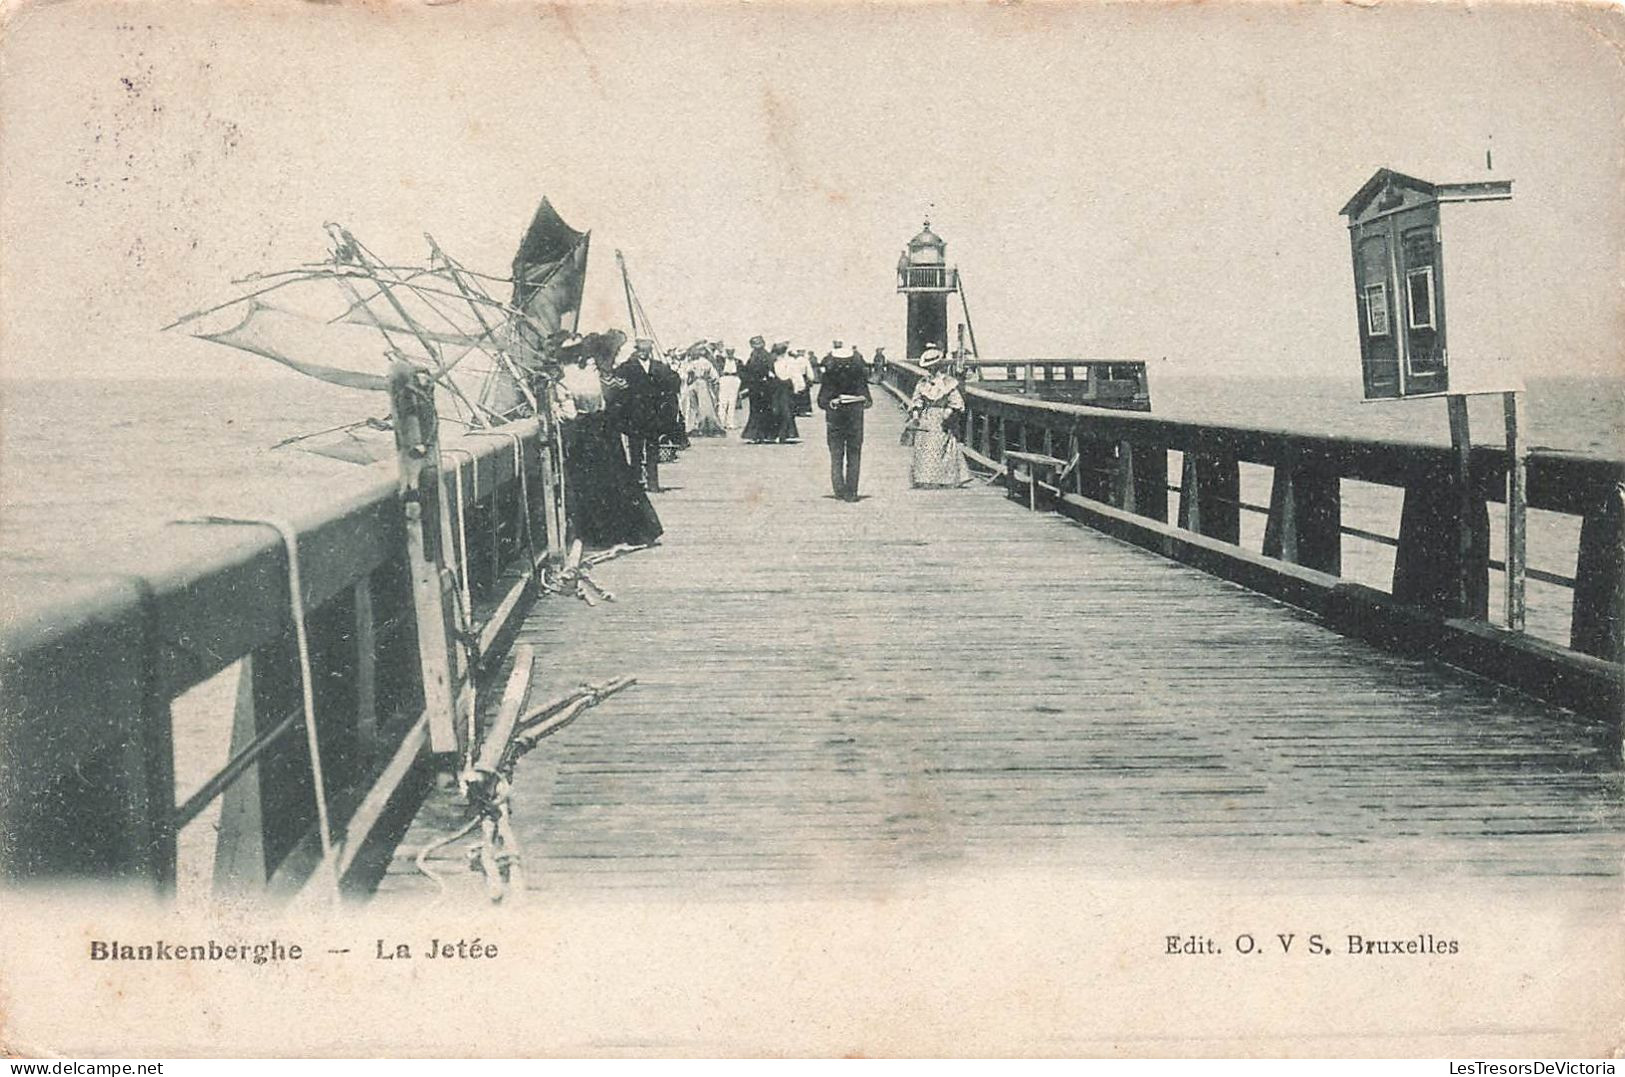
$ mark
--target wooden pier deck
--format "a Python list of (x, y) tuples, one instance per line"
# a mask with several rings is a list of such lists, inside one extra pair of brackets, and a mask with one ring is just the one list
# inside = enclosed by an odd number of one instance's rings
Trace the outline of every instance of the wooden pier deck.
[[(1033, 514), (983, 483), (960, 491), (910, 491), (897, 409), (883, 395), (869, 414), (861, 503), (830, 499), (821, 417), (801, 420), (804, 442), (784, 447), (701, 440), (661, 475), (674, 488), (656, 499), (668, 532), (662, 545), (603, 565), (594, 574), (619, 600), (596, 608), (558, 597), (537, 604), (519, 638), (537, 648), (535, 701), (584, 682), (634, 674), (639, 682), (546, 742), (521, 763), (513, 803), (532, 890), (690, 893), (876, 893), (941, 872), (981, 873), (1055, 866), (1089, 875), (1338, 879), (1534, 877), (1617, 886), (1625, 847), (1625, 795), (1600, 728), (1449, 668), (1399, 658), (1321, 627), (1305, 613), (1047, 514)], [(376, 895), (388, 905), (432, 900), (438, 890), (411, 863), (418, 850), (462, 821), (449, 796), (435, 796), (417, 816)], [(459, 841), (434, 858), (450, 887), (479, 891)]]

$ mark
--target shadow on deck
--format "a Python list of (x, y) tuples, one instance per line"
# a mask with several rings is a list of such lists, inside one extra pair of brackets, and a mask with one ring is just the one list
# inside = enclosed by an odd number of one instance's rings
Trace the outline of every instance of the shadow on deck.
[[(640, 680), (521, 762), (513, 804), (532, 889), (690, 892), (877, 892), (933, 872), (987, 872), (1047, 865), (1099, 875), (1337, 879), (1559, 876), (1617, 882), (1625, 846), (1623, 783), (1594, 724), (1445, 667), (1402, 659), (1328, 630), (1300, 611), (1053, 516), (1032, 514), (982, 483), (960, 491), (910, 491), (897, 409), (882, 397), (870, 412), (861, 503), (830, 499), (821, 417), (801, 420), (804, 442), (784, 447), (701, 440), (662, 476), (677, 489), (656, 499), (668, 532), (663, 546), (602, 565), (595, 575), (619, 600), (596, 608), (554, 597), (537, 605), (519, 638), (537, 648), (536, 701), (583, 682), (629, 673)], [(420, 847), (457, 827), (461, 811), (447, 796), (426, 803), (378, 890), (385, 902), (427, 900), (436, 890), (411, 864)], [(450, 886), (479, 890), (457, 842), (434, 859)]]

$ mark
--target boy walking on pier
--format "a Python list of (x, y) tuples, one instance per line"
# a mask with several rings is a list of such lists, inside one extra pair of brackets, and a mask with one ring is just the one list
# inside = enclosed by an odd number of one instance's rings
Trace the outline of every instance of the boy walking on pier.
[(837, 340), (825, 360), (817, 403), (826, 412), (826, 433), (831, 465), (831, 477), (834, 494), (839, 500), (857, 502), (860, 471), (865, 409), (873, 405), (865, 364), (841, 341)]

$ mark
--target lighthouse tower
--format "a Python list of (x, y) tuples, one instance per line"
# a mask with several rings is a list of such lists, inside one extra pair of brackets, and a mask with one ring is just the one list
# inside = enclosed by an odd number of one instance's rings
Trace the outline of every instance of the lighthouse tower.
[(958, 290), (958, 270), (947, 265), (945, 259), (945, 242), (931, 230), (930, 222), (926, 220), (923, 230), (910, 241), (899, 258), (897, 292), (907, 295), (907, 330), (905, 359), (915, 361), (930, 344), (947, 350), (947, 297)]

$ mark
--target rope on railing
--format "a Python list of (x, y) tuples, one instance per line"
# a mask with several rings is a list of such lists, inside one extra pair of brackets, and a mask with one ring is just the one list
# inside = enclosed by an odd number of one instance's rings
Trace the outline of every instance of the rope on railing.
[[(457, 632), (466, 656), (469, 687), (474, 697), (467, 714), (465, 742), (471, 751), (477, 736), (479, 711), (477, 681), (477, 672), (483, 661), (479, 648), (479, 635), (474, 624), (474, 610), (471, 591), (470, 562), (467, 539), (466, 510), (461, 465), (453, 462), (455, 498), (457, 504), (458, 586)], [(469, 459), (472, 476), (473, 498), (477, 501), (479, 494), (478, 462), (471, 451), (440, 446), (440, 456), (465, 456)]]
[(513, 445), (515, 469), (519, 483), (522, 514), (522, 529), (527, 555), (526, 576), (534, 581), (536, 577), (536, 557), (531, 525), (532, 513), (523, 453), (523, 440), (521, 435), (508, 431), (496, 430), (492, 431), (476, 431), (464, 436), (503, 437), (510, 439)]
[[(300, 672), (302, 705), (308, 753), (312, 775), (319, 833), (324, 864), (332, 864), (334, 839), (328, 805), (321, 756), (314, 699), (313, 675), (298, 552), (298, 533), (291, 523), (281, 518), (254, 518), (209, 515), (175, 522), (182, 524), (221, 525), (258, 525), (270, 527), (277, 531), (286, 549), (291, 612)], [(338, 892), (339, 881), (337, 873), (332, 872), (331, 881), (335, 897)]]
[[(291, 523), (281, 518), (214, 514), (170, 521), (179, 525), (212, 525), (267, 526), (279, 533), (288, 561), (290, 605), (301, 679), (301, 705), (253, 738), (170, 814), (169, 825), (176, 831), (194, 821), (303, 718), (324, 867), (328, 867), (336, 894), (342, 867), (341, 857), (333, 855), (339, 844), (329, 806), (314, 703), (314, 679), (298, 547), (298, 533)], [(502, 436), (512, 441), (524, 518), (524, 535), (529, 556), (525, 571), (534, 580), (538, 570), (530, 523), (531, 506), (524, 464), (522, 435), (506, 431), (478, 431), (464, 436)], [(466, 528), (462, 518), (461, 475), (459, 467), (454, 472), (459, 503), (460, 540), (463, 544), (462, 575), (467, 580)], [(473, 454), (461, 449), (442, 449), (443, 453), (468, 455), (472, 463), (474, 496), (479, 497), (479, 475)], [(465, 626), (472, 623), (472, 607), (462, 611)], [(471, 643), (471, 667), (478, 664), (478, 656)], [(638, 547), (624, 547), (607, 553), (613, 555)]]
[[(457, 505), (457, 519), (459, 591), (463, 608), (460, 629), (467, 630), (471, 624), (473, 610), (469, 569), (470, 563), (467, 546), (466, 512), (461, 465), (453, 462), (455, 498)], [(441, 446), (440, 456), (463, 456), (469, 459), (473, 478), (472, 482), (474, 499), (479, 497), (477, 460), (469, 450)]]

